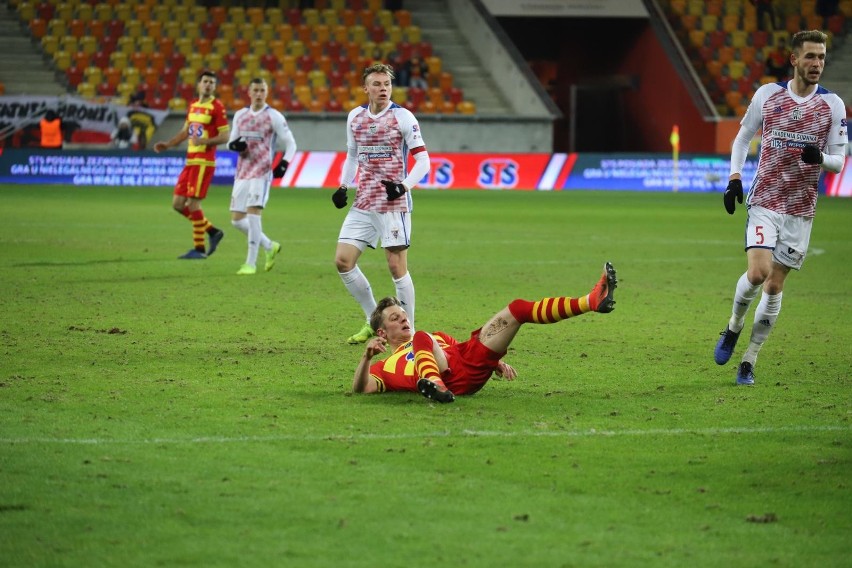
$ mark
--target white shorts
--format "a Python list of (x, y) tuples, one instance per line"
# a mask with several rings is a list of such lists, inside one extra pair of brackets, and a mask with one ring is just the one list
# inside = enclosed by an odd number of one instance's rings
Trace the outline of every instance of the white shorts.
[(241, 179), (235, 180), (231, 198), (230, 211), (245, 213), (249, 207), (264, 208), (269, 198), (269, 194), (270, 182), (268, 178), (253, 178), (249, 179)]
[(778, 263), (793, 269), (799, 270), (803, 263), (807, 252), (813, 222), (813, 218), (778, 213), (759, 206), (751, 206), (748, 210), (748, 215), (746, 233), (746, 250), (753, 248), (763, 248), (773, 250), (773, 259)]
[(380, 238), (382, 248), (401, 247), (406, 248), (410, 247), (411, 227), (410, 213), (406, 212), (391, 212), (381, 213), (361, 210), (353, 207), (349, 209), (340, 231), (338, 242), (351, 244), (362, 251), (367, 247), (374, 248)]

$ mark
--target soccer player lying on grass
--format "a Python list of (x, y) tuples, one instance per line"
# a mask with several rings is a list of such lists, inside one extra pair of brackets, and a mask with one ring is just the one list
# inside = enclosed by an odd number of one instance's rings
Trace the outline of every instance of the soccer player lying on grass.
[[(494, 373), (508, 380), (513, 380), (517, 374), (514, 368), (501, 360), (522, 324), (529, 323), (549, 324), (589, 312), (609, 313), (614, 309), (613, 292), (617, 285), (616, 272), (611, 263), (607, 262), (601, 277), (590, 293), (579, 298), (564, 297), (544, 298), (535, 302), (517, 299), (492, 317), (483, 327), (473, 332), (469, 340), (460, 342), (443, 332), (412, 331), (407, 314), (395, 297), (386, 297), (379, 302), (370, 319), (370, 324), (376, 335), (367, 342), (365, 351), (355, 372), (352, 390), (357, 393), (379, 393), (393, 391), (419, 392), (425, 397), (443, 403), (453, 402), (456, 395), (474, 394), (481, 389)], [(390, 348), (392, 354), (383, 361), (372, 363), (372, 359)]]

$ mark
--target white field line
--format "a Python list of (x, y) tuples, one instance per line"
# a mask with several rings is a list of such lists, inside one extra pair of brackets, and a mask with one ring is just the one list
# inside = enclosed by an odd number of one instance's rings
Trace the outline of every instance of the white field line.
[(633, 430), (600, 430), (596, 429), (560, 431), (556, 430), (488, 431), (469, 430), (390, 434), (373, 434), (369, 433), (349, 434), (332, 433), (328, 434), (265, 436), (214, 436), (175, 438), (112, 439), (106, 438), (52, 438), (42, 437), (0, 438), (0, 443), (12, 445), (44, 445), (48, 444), (71, 445), (162, 445), (185, 444), (221, 444), (244, 443), (288, 442), (393, 440), (440, 438), (528, 438), (547, 437), (552, 438), (613, 437), (676, 436), (692, 435), (711, 436), (737, 434), (748, 435), (833, 432), (852, 433), (852, 426), (781, 426), (771, 427), (685, 428)]

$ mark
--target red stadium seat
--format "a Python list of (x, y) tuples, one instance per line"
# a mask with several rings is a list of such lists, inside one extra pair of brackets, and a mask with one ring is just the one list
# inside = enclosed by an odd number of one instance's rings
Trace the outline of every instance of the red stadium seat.
[(84, 73), (83, 68), (73, 67), (75, 66), (69, 66), (65, 71), (66, 79), (68, 83), (69, 87), (76, 89), (79, 84), (83, 81)]
[(29, 22), (29, 26), (30, 32), (35, 39), (39, 40), (46, 35), (47, 31), (47, 20), (39, 18), (34, 18)]

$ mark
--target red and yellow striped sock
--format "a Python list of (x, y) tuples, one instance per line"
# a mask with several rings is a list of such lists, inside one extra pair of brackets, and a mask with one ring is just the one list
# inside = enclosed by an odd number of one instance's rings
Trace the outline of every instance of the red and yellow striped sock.
[(589, 294), (579, 298), (565, 297), (558, 297), (544, 298), (534, 302), (518, 299), (510, 303), (508, 307), (513, 316), (521, 323), (550, 324), (591, 311)]
[(415, 369), (418, 377), (429, 380), (443, 389), (447, 388), (442, 379), (438, 365), (433, 353), (433, 338), (426, 332), (419, 331), (414, 334), (412, 345), (414, 356)]
[(205, 232), (211, 225), (204, 215), (201, 209), (190, 212), (190, 217), (193, 227), (193, 240), (195, 249), (201, 252), (205, 252)]

